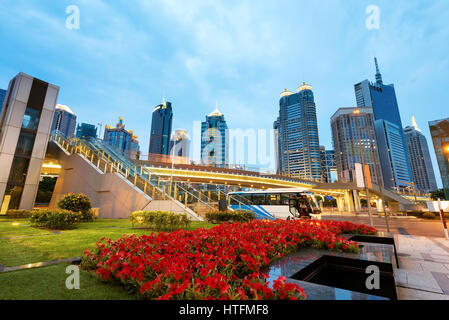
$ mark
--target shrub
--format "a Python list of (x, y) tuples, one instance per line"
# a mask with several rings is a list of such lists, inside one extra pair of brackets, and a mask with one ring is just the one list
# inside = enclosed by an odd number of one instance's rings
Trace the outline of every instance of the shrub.
[(214, 223), (216, 224), (226, 222), (248, 222), (255, 219), (255, 216), (253, 212), (245, 210), (241, 210), (243, 211), (228, 211), (218, 212), (220, 211), (206, 213), (206, 218), (208, 222)]
[(78, 213), (66, 210), (41, 210), (33, 212), (33, 213), (30, 219), (32, 225), (36, 227), (58, 230), (64, 230), (73, 228), (74, 223), (80, 221), (80, 214)]
[(30, 218), (35, 211), (25, 210), (8, 210), (6, 214), (7, 219), (8, 218), (15, 219), (26, 219)]
[(90, 201), (88, 197), (83, 194), (78, 194), (70, 193), (63, 197), (58, 203), (58, 207), (64, 210), (72, 211), (73, 212), (80, 213), (80, 221), (93, 221), (94, 217), (93, 213), (91, 210), (92, 206)]
[(133, 225), (143, 225), (149, 228), (153, 228), (157, 230), (172, 230), (179, 229), (182, 227), (187, 228), (191, 222), (185, 213), (183, 214), (178, 214), (165, 211), (136, 211), (131, 214), (130, 219)]
[(434, 213), (430, 212), (424, 212), (426, 213), (422, 214), (422, 218), (427, 219), (435, 219), (436, 217), (436, 215)]

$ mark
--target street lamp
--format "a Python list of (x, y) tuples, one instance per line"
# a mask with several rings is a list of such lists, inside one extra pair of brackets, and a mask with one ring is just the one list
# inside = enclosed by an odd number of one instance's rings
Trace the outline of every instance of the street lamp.
[(373, 228), (374, 225), (373, 220), (371, 214), (371, 207), (369, 190), (367, 185), (367, 181), (365, 171), (365, 165), (364, 156), (361, 139), (359, 123), (359, 118), (360, 110), (355, 108), (354, 112), (356, 121), (360, 150), (362, 166), (363, 179), (364, 183), (367, 201), (369, 220), (370, 220), (370, 224)]

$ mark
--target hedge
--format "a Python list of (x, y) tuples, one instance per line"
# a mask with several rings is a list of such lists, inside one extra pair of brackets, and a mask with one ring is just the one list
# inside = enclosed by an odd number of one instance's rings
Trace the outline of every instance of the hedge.
[(142, 225), (149, 228), (153, 228), (157, 230), (172, 230), (181, 229), (182, 227), (186, 228), (190, 225), (191, 221), (185, 213), (181, 214), (178, 214), (166, 211), (136, 211), (131, 214), (130, 219), (133, 225)]
[(89, 198), (83, 194), (79, 194), (69, 193), (62, 198), (58, 203), (58, 207), (64, 210), (72, 211), (73, 212), (80, 213), (80, 217), (81, 221), (85, 221), (89, 222), (94, 220), (94, 215), (92, 211), (91, 212), (92, 206)]
[(8, 218), (15, 219), (26, 219), (30, 218), (35, 211), (25, 210), (8, 210), (6, 214), (7, 219)]
[(248, 222), (255, 219), (255, 215), (253, 212), (245, 210), (240, 210), (242, 211), (228, 211), (218, 212), (220, 211), (206, 213), (206, 217), (207, 221), (216, 224), (226, 222)]
[(57, 230), (61, 230), (72, 229), (74, 224), (80, 220), (80, 213), (78, 213), (66, 210), (40, 210), (32, 213), (32, 215), (30, 219), (32, 226), (42, 228)]

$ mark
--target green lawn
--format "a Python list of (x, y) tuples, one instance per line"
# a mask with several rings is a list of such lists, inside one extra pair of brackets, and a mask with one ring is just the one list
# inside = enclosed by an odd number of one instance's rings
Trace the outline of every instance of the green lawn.
[(135, 295), (129, 295), (124, 288), (103, 283), (93, 274), (80, 269), (80, 289), (76, 289), (70, 290), (66, 288), (65, 283), (66, 279), (69, 275), (65, 273), (66, 268), (68, 264), (62, 263), (57, 265), (14, 272), (0, 273), (0, 300), (121, 300), (136, 299)]
[[(0, 238), (20, 237), (22, 238), (0, 239), (0, 264), (7, 266), (17, 266), (32, 263), (82, 256), (84, 249), (94, 247), (96, 242), (104, 237), (115, 240), (125, 235), (139, 235), (149, 234), (156, 231), (145, 229), (133, 228), (129, 220), (121, 219), (98, 219), (91, 223), (77, 224), (76, 229), (60, 231), (60, 235), (54, 234), (50, 231), (31, 227), (28, 220), (16, 220), (0, 218)], [(65, 280), (69, 275), (65, 273), (67, 263), (60, 264), (44, 267), (4, 273), (0, 273), (0, 300), (26, 299), (60, 299), (64, 300), (79, 299), (93, 300), (98, 299), (135, 299), (136, 297), (127, 293), (123, 288), (102, 283), (94, 274), (81, 270), (81, 282), (79, 290), (68, 290), (65, 285)], [(192, 222), (190, 229), (203, 228), (210, 228), (215, 225), (205, 222)]]
[[(91, 223), (84, 223), (77, 225), (77, 229), (61, 231), (60, 235), (54, 234), (47, 236), (38, 236), (45, 234), (50, 234), (50, 231), (38, 229), (27, 226), (30, 223), (26, 220), (10, 220), (7, 222), (0, 222), (0, 238), (21, 236), (28, 235), (34, 235), (33, 237), (29, 237), (6, 239), (0, 239), (0, 264), (7, 266), (16, 266), (31, 263), (41, 262), (65, 258), (69, 258), (82, 256), (84, 249), (94, 247), (96, 242), (103, 237), (110, 238), (115, 240), (125, 235), (137, 234), (138, 236), (155, 232), (151, 230), (132, 228), (131, 224), (128, 220), (120, 219), (99, 219)], [(199, 227), (211, 228), (213, 225), (206, 222), (192, 222), (191, 229), (195, 229)], [(12, 225), (17, 222), (20, 225)]]

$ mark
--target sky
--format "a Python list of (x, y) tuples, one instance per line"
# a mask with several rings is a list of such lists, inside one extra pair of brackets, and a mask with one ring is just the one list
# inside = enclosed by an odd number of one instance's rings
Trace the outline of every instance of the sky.
[[(355, 107), (354, 84), (366, 79), (374, 81), (374, 54), (378, 57), (384, 83), (394, 83), (404, 127), (410, 125), (412, 114), (416, 117), (418, 125), (427, 137), (439, 186), (441, 182), (427, 121), (449, 117), (446, 97), (449, 87), (449, 1), (407, 0), (390, 1), (376, 0), (269, 1), (233, 1), (191, 0), (187, 1), (133, 0), (104, 1), (100, 0), (0, 0), (0, 88), (6, 89), (11, 78), (21, 71), (61, 87), (58, 103), (70, 106), (77, 115), (79, 122), (115, 126), (119, 116), (124, 117), (125, 125), (139, 137), (140, 147), (144, 156), (148, 151), (152, 110), (164, 97), (174, 105), (173, 129), (187, 129), (192, 138), (194, 123), (202, 120), (218, 106), (231, 129), (271, 130), (279, 112), (279, 94), (286, 88), (294, 92), (304, 82), (312, 85), (316, 101), (320, 144), (332, 149), (330, 118), (339, 107)], [(79, 7), (80, 29), (67, 28), (66, 21), (71, 16), (65, 10), (72, 5)], [(368, 28), (366, 24), (373, 14), (366, 9), (373, 5), (379, 8), (379, 28)], [(237, 160), (247, 163), (250, 156), (244, 155)]]

